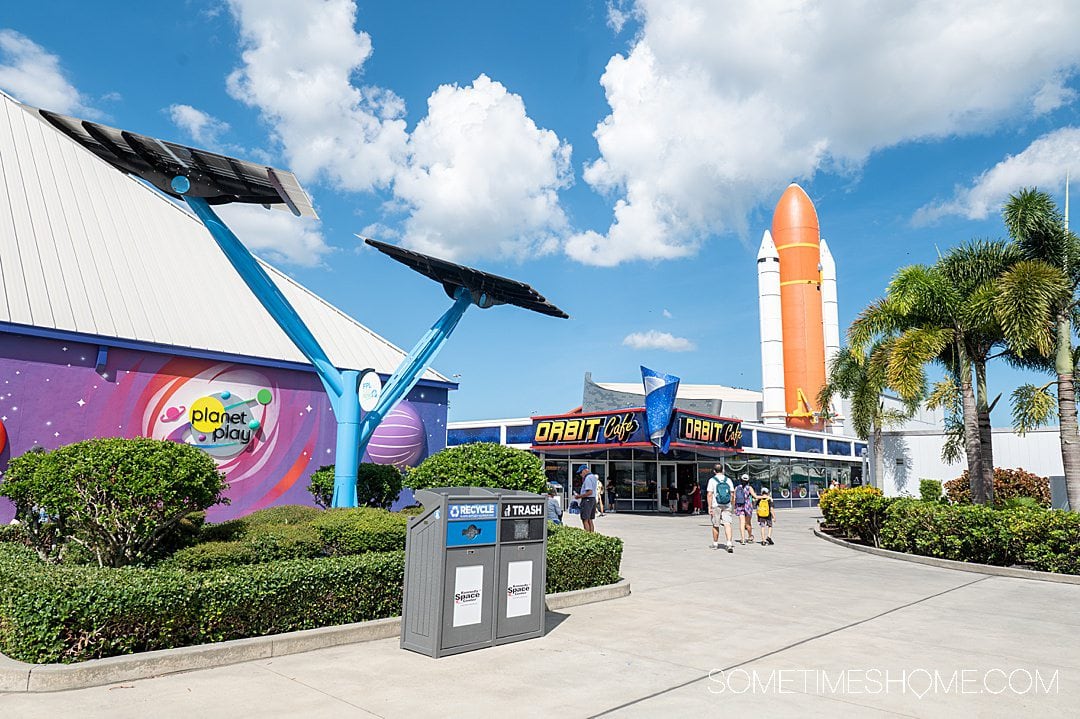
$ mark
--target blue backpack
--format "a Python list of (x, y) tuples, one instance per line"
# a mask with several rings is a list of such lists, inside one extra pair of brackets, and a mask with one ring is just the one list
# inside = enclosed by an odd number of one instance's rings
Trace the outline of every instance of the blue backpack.
[(714, 497), (716, 505), (726, 505), (730, 503), (731, 499), (731, 494), (730, 487), (726, 480), (724, 481), (717, 480), (716, 487), (714, 493)]
[(741, 506), (745, 503), (747, 493), (744, 485), (739, 485), (735, 490), (735, 499), (736, 505)]

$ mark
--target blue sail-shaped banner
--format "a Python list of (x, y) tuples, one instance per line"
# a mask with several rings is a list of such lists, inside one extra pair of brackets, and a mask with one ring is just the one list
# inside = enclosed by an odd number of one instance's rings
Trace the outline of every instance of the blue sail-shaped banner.
[(667, 453), (671, 440), (669, 429), (680, 378), (675, 376), (662, 373), (641, 366), (642, 375), (645, 392), (645, 404), (647, 429), (650, 440), (662, 453)]

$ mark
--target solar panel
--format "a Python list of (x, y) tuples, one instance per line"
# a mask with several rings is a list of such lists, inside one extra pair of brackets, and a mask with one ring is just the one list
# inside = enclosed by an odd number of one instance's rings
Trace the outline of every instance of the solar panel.
[(298, 216), (317, 217), (308, 197), (292, 173), (211, 152), (169, 142), (38, 108), (22, 105), (24, 109), (38, 116), (99, 157), (122, 171), (139, 177), (170, 196), (181, 197), (171, 186), (172, 177), (183, 175), (192, 183), (187, 195), (205, 199), (208, 204), (249, 203), (286, 208)]
[(494, 304), (511, 304), (546, 315), (566, 319), (570, 316), (550, 303), (530, 286), (524, 283), (453, 263), (427, 255), (407, 250), (375, 240), (364, 238), (367, 244), (416, 271), (442, 284), (447, 294), (453, 299), (457, 289), (463, 287), (469, 290), (477, 300), (484, 296), (487, 301), (483, 306)]

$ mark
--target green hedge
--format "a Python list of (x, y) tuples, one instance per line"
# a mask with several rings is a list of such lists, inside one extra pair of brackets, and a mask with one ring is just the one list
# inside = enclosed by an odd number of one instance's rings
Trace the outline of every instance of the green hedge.
[[(107, 568), (45, 564), (30, 547), (0, 542), (0, 653), (31, 663), (67, 662), (355, 622), (400, 615), (405, 552), (375, 550), (404, 545), (404, 518), (375, 509), (327, 511), (308, 525), (257, 525), (246, 529), (241, 541), (204, 542), (183, 550), (156, 567)], [(622, 540), (549, 523), (547, 592), (563, 592), (618, 582)], [(266, 560), (275, 553), (308, 552), (313, 549), (364, 553), (345, 556)]]
[(853, 490), (830, 490), (822, 495), (821, 507), (826, 524), (860, 540), (887, 549), (925, 556), (1002, 566), (1021, 565), (1042, 571), (1073, 574), (1080, 574), (1080, 514), (1058, 510), (1049, 510), (1024, 506), (1002, 509), (977, 505), (953, 505), (909, 499), (876, 497), (872, 493)]
[(196, 573), (170, 569), (68, 567), (42, 564), (33, 552), (13, 545), (0, 545), (0, 625), (0, 653), (31, 663), (72, 662), (115, 655), (299, 630), (400, 615), (404, 560), (403, 552), (375, 553), (348, 557), (283, 561)]
[(906, 499), (895, 501), (889, 506), (880, 534), (880, 546), (886, 549), (939, 558), (1004, 566), (1015, 563), (1014, 546), (1009, 533), (1005, 513), (992, 508), (978, 505), (952, 506)]
[(620, 568), (623, 544), (621, 539), (588, 532), (572, 527), (548, 523), (547, 569), (546, 591), (550, 593), (570, 591), (611, 584), (618, 581)]

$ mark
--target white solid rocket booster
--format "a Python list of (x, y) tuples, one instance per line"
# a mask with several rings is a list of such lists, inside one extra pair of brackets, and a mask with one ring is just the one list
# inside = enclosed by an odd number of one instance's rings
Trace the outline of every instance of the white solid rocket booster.
[[(826, 367), (826, 373), (840, 349), (836, 268), (835, 262), (826, 241), (823, 237), (820, 242), (821, 285), (823, 329)], [(829, 408), (835, 418), (830, 427), (834, 434), (841, 434), (843, 430), (843, 423), (839, 415), (839, 403), (834, 400), (833, 406)]]
[(780, 273), (780, 258), (770, 232), (765, 230), (757, 258), (763, 396), (762, 421), (768, 425), (785, 425), (787, 414), (785, 406), (783, 351), (783, 332), (781, 308)]

